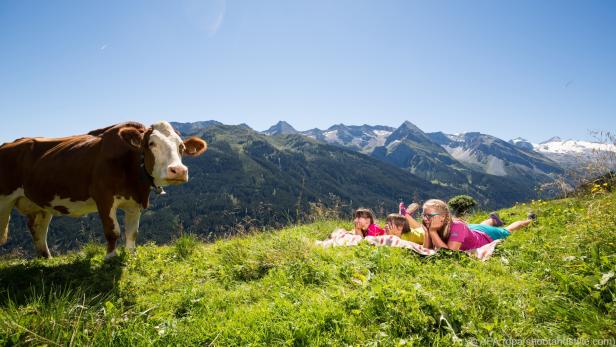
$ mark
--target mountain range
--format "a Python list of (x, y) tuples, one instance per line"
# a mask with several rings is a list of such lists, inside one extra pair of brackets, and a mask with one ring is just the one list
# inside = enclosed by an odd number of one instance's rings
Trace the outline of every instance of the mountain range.
[[(551, 190), (549, 183), (558, 178), (566, 177), (571, 166), (562, 161), (562, 155), (556, 155), (520, 138), (515, 140), (505, 141), (490, 135), (473, 132), (462, 134), (426, 133), (410, 122), (406, 121), (397, 128), (379, 125), (352, 125), (336, 124), (325, 130), (315, 128), (301, 132), (285, 121), (280, 121), (261, 133), (271, 140), (282, 137), (301, 136), (313, 139), (315, 143), (328, 144), (336, 147), (348, 149), (370, 157), (382, 163), (387, 163), (435, 185), (465, 192), (477, 197), (483, 207), (494, 207), (534, 198), (539, 196), (548, 197), (558, 193)], [(190, 127), (190, 123), (173, 123), (176, 128)], [(578, 147), (590, 144), (577, 141)], [(559, 141), (553, 137), (549, 142)], [(245, 124), (239, 125), (248, 128)]]
[[(616, 142), (612, 139), (607, 139), (602, 142), (596, 142), (573, 140), (563, 140), (559, 137), (554, 137), (537, 144), (531, 144), (533, 150), (558, 163), (564, 168), (568, 170), (579, 171), (586, 169), (590, 166), (602, 166), (605, 168), (613, 169), (616, 165), (616, 143), (613, 144), (609, 142)], [(519, 138), (510, 141), (517, 146), (527, 146), (528, 141)]]
[[(492, 136), (475, 132), (456, 134), (447, 134), (440, 132), (424, 133), (434, 142), (440, 145), (457, 160), (474, 169), (499, 176), (516, 175), (512, 171), (520, 170), (543, 174), (548, 174), (554, 170), (556, 164), (556, 171), (580, 169), (593, 161), (605, 161), (607, 157), (612, 162), (616, 147), (614, 139), (607, 138), (599, 142), (584, 141), (568, 139), (564, 140), (557, 136), (552, 137), (540, 143), (532, 143), (520, 137), (505, 141)], [(302, 131), (295, 130), (288, 122), (281, 121), (262, 133), (272, 136), (280, 134), (300, 134), (327, 143), (350, 148), (365, 154), (372, 154), (377, 148), (394, 142), (393, 147), (397, 145), (395, 137), (411, 128), (420, 137), (423, 132), (410, 122), (405, 122), (398, 128), (379, 125), (375, 126), (365, 125), (357, 126), (340, 124), (334, 125), (325, 130), (313, 129)], [(508, 168), (512, 163), (519, 168)], [(518, 161), (517, 159), (531, 157), (527, 160)], [(388, 137), (398, 130), (392, 139)], [(378, 148), (377, 153), (383, 150)], [(515, 147), (508, 146), (505, 142)]]

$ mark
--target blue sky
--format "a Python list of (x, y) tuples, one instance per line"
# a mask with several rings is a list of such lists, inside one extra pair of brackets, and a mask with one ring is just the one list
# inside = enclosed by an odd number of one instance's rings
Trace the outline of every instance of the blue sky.
[(407, 119), (426, 131), (464, 132), (478, 131), (507, 139), (521, 136), (537, 143), (555, 135), (567, 138), (589, 139), (589, 130), (616, 131), (616, 1), (346, 1), (342, 0), (282, 1), (217, 0), (197, 1), (60, 1), (2, 0), (0, 6), (0, 143), (24, 136), (60, 136), (79, 133), (130, 119), (148, 124), (161, 119), (177, 121), (217, 120), (227, 124), (245, 123), (258, 130), (264, 130), (282, 118), (301, 131), (315, 127), (326, 128), (336, 123), (398, 125)]

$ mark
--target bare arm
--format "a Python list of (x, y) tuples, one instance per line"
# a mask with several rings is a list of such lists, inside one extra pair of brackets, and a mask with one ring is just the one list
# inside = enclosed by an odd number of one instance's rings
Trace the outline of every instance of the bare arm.
[(447, 244), (447, 248), (449, 248), (451, 250), (459, 250), (461, 246), (462, 243), (457, 241), (449, 241)]
[(430, 236), (427, 237), (430, 238), (434, 248), (449, 248), (447, 244), (443, 242), (441, 238), (436, 231), (429, 231), (425, 233)]
[(461, 242), (455, 241), (450, 241), (445, 244), (440, 237), (437, 232), (433, 231), (427, 231), (424, 235), (424, 242), (423, 246), (426, 248), (443, 248), (453, 250), (459, 250), (461, 246)]
[(429, 231), (427, 231), (424, 227), (424, 241), (423, 245), (425, 248), (432, 249), (432, 241), (430, 236)]

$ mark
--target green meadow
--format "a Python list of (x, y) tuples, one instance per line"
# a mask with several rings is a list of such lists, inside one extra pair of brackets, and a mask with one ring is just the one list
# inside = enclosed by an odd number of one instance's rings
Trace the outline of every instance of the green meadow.
[[(90, 244), (78, 252), (60, 255), (50, 260), (28, 260), (6, 256), (0, 260), (0, 345), (95, 346), (185, 345), (212, 346), (330, 345), (409, 346), (459, 346), (585, 343), (607, 345), (616, 343), (616, 195), (598, 187), (586, 196), (549, 201), (535, 201), (499, 211), (506, 223), (523, 218), (529, 210), (537, 211), (538, 223), (509, 237), (488, 261), (482, 262), (463, 253), (444, 251), (426, 258), (408, 250), (366, 245), (324, 249), (315, 245), (314, 240), (324, 239), (337, 227), (351, 228), (350, 220), (323, 220), (310, 224), (293, 226), (280, 230), (267, 230), (206, 244), (189, 235), (163, 246), (148, 244), (139, 246), (135, 254), (120, 253), (115, 259), (105, 262), (103, 245)], [(486, 217), (487, 212), (477, 212), (467, 219), (476, 222)]]

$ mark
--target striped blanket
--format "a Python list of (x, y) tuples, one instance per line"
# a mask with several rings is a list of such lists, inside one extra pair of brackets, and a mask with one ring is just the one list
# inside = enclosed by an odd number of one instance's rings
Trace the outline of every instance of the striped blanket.
[[(393, 235), (371, 236), (363, 237), (342, 229), (337, 229), (331, 234), (329, 239), (321, 241), (316, 241), (317, 244), (326, 247), (349, 246), (355, 246), (364, 241), (376, 246), (385, 246), (406, 248), (422, 255), (428, 256), (436, 254), (436, 250), (426, 248), (416, 243), (400, 239), (399, 237)], [(466, 253), (483, 261), (488, 260), (493, 253), (497, 244), (503, 240), (496, 240), (477, 249), (469, 250)]]

